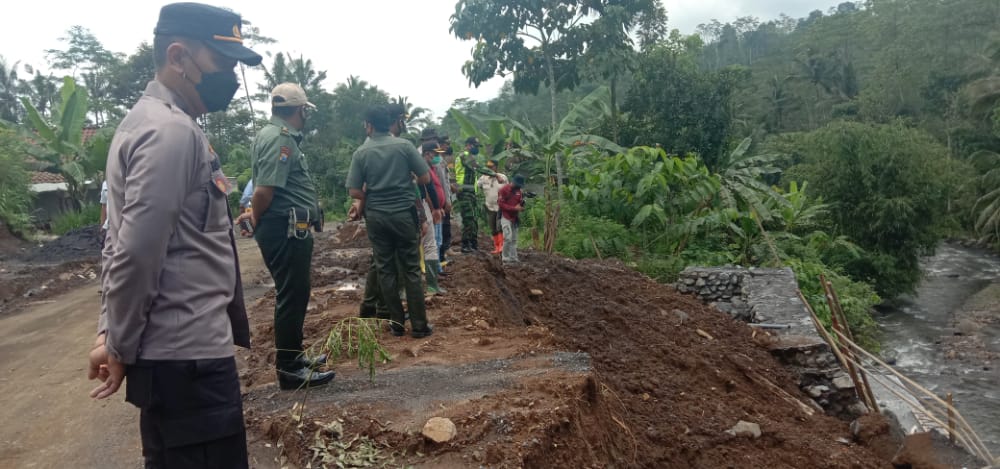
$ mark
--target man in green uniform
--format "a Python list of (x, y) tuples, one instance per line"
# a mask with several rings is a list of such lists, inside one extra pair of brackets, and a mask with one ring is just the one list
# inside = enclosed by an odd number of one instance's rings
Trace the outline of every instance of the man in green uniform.
[(396, 120), (383, 105), (367, 110), (365, 124), (369, 139), (353, 154), (346, 185), (352, 198), (359, 200), (360, 212), (365, 215), (369, 238), (373, 247), (379, 287), (383, 301), (389, 309), (392, 331), (397, 337), (404, 334), (405, 314), (398, 294), (398, 273), (402, 270), (411, 327), (411, 337), (422, 338), (431, 335), (432, 329), (427, 321), (421, 277), (418, 233), (420, 233), (413, 182), (414, 174), (418, 184), (426, 184), (430, 181), (429, 168), (411, 142), (389, 135), (390, 128)]
[(476, 181), (478, 177), (477, 172), (481, 172), (478, 160), (480, 143), (476, 137), (469, 137), (466, 141), (466, 148), (455, 165), (458, 192), (457, 197), (461, 217), (462, 235), (462, 245), (461, 252), (470, 253), (478, 250), (478, 226), (476, 215), (478, 204), (475, 189)]
[(277, 374), (280, 389), (289, 389), (322, 385), (331, 381), (335, 373), (312, 371), (315, 366), (325, 363), (324, 355), (309, 359), (303, 354), (303, 325), (311, 290), (310, 275), (313, 246), (312, 226), (320, 221), (315, 189), (309, 173), (306, 159), (300, 148), (308, 110), (315, 108), (298, 84), (282, 83), (272, 91), (272, 116), (269, 122), (257, 135), (252, 147), (254, 192), (251, 203), (252, 213), (241, 215), (240, 220), (249, 219), (261, 253), (275, 283), (276, 293), (275, 320), (274, 326)]

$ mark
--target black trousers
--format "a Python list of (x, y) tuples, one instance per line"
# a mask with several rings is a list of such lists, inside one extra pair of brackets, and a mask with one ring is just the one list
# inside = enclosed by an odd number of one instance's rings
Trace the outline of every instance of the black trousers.
[(446, 261), (446, 253), (450, 246), (452, 241), (451, 222), (451, 216), (450, 212), (446, 212), (443, 218), (442, 225), (442, 243), (439, 249), (439, 261)]
[(219, 359), (164, 361), (140, 360), (126, 369), (126, 400), (140, 409), (140, 432), (146, 469), (189, 469), (212, 468), (241, 469), (249, 467), (240, 389), (235, 359), (231, 357)]
[(259, 222), (254, 235), (266, 265), (275, 283), (276, 299), (274, 318), (274, 327), (277, 368), (283, 370), (294, 370), (301, 367), (296, 360), (303, 351), (303, 327), (311, 290), (311, 266), (314, 242), (311, 231), (305, 239), (289, 238), (287, 220), (267, 219)]

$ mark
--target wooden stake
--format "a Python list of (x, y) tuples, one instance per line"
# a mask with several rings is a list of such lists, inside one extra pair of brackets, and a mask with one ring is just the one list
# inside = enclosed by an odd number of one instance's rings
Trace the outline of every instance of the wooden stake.
[(950, 392), (946, 394), (946, 401), (948, 404), (947, 413), (948, 419), (948, 423), (949, 439), (954, 445), (955, 441), (955, 423), (953, 405), (953, 394)]
[[(846, 332), (847, 337), (853, 342), (855, 340), (837, 294), (831, 282), (826, 281), (827, 288), (831, 295), (836, 308), (836, 314), (839, 314), (841, 326)], [(858, 373), (862, 382), (861, 394), (862, 394), (872, 412), (877, 412), (878, 408), (877, 401), (872, 391), (865, 371), (863, 367), (858, 367)], [(852, 357), (855, 355), (852, 353)]]
[[(857, 370), (852, 360), (854, 357), (849, 348), (845, 346), (841, 348), (841, 341), (838, 340), (832, 345), (838, 348), (848, 359), (847, 366), (847, 370), (852, 381), (855, 387), (855, 392), (859, 400), (866, 404), (865, 405), (870, 407), (870, 403), (867, 400), (867, 396), (864, 392), (862, 383), (858, 376)], [(831, 320), (834, 330), (844, 333), (829, 286), (829, 285), (822, 273), (820, 276), (821, 283), (824, 289), (825, 295), (830, 311)]]

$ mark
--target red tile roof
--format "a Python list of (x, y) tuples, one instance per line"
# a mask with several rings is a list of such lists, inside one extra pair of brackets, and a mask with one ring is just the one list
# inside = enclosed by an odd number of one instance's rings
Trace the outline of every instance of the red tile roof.
[(82, 139), (83, 143), (86, 143), (101, 129), (95, 126), (85, 127), (82, 130)]
[(65, 183), (66, 181), (62, 175), (54, 173), (33, 171), (31, 174), (31, 183), (34, 184), (53, 183), (56, 184), (61, 183)]

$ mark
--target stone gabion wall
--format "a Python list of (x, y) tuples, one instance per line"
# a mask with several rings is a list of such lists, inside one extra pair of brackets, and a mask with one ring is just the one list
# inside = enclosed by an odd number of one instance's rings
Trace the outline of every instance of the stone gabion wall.
[[(792, 316), (806, 315), (796, 297), (797, 284), (793, 272), (787, 269), (750, 269), (732, 266), (718, 267), (690, 267), (682, 271), (674, 285), (680, 293), (693, 294), (706, 303), (736, 319), (752, 323), (757, 322), (780, 324), (790, 322)], [(775, 331), (779, 334), (808, 335), (807, 340), (794, 340), (788, 345), (771, 347), (772, 354), (799, 377), (799, 388), (829, 415), (850, 421), (865, 413), (867, 409), (858, 400), (851, 380), (830, 349), (811, 326)]]
[(753, 320), (751, 309), (746, 301), (750, 276), (750, 270), (738, 267), (706, 267), (704, 268), (688, 268), (681, 272), (675, 287), (680, 293), (692, 293), (699, 297), (703, 302), (708, 303), (720, 310), (729, 314), (735, 318), (749, 322)]

